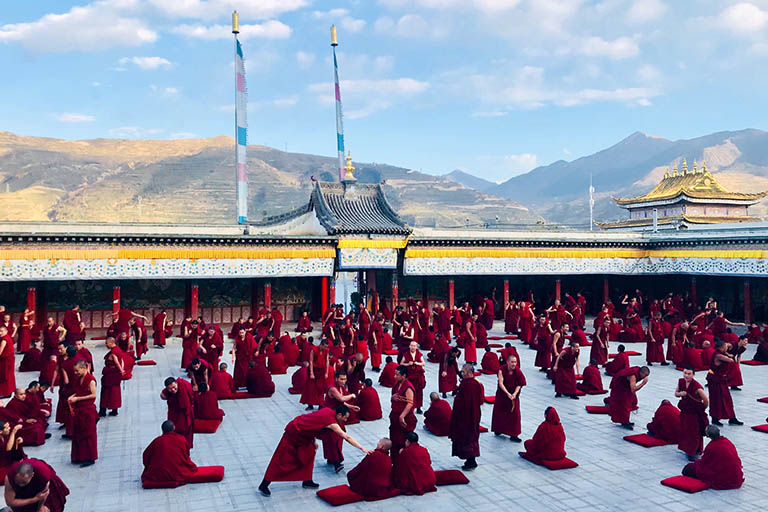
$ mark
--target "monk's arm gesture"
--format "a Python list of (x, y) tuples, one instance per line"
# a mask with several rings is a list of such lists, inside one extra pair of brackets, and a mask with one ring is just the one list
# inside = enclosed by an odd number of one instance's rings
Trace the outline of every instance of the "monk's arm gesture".
[(368, 454), (372, 453), (372, 451), (365, 448), (351, 436), (345, 432), (341, 428), (338, 424), (334, 423), (327, 426), (326, 428), (328, 428), (344, 439), (346, 441), (353, 446), (357, 448), (367, 455)]
[(405, 398), (406, 404), (403, 410), (400, 415), (399, 419), (400, 423), (403, 427), (406, 427), (406, 423), (405, 418), (410, 411), (413, 407), (414, 398), (414, 394), (413, 390), (409, 388), (405, 393)]

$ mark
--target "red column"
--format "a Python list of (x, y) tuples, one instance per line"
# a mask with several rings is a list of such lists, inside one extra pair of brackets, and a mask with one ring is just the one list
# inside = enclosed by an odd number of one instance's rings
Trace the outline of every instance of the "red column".
[(264, 302), (265, 306), (264, 306), (267, 310), (271, 310), (271, 290), (272, 292), (271, 286), (271, 282), (267, 281), (264, 285)]
[(747, 279), (744, 282), (744, 320), (746, 324), (751, 324), (752, 320), (752, 315), (751, 292), (750, 283)]
[(691, 279), (690, 290), (690, 296), (691, 300), (694, 305), (698, 304), (697, 285), (696, 277), (692, 277)]
[(561, 300), (561, 280), (556, 278), (555, 283), (555, 299), (557, 300)]
[[(427, 284), (426, 277), (422, 277), (422, 300), (424, 308), (428, 311), (429, 311), (428, 286)], [(429, 320), (430, 316), (428, 316), (427, 320), (429, 325)]]
[(503, 282), (503, 294), (504, 304), (506, 305), (509, 301), (510, 296), (509, 291), (509, 281), (510, 280), (506, 279)]
[(392, 303), (391, 312), (394, 317), (394, 311), (398, 304), (398, 285), (397, 270), (393, 271), (391, 289)]
[(607, 303), (610, 299), (610, 289), (609, 280), (606, 278), (604, 278), (603, 285), (603, 303)]
[(259, 292), (258, 282), (255, 278), (252, 281), (252, 287), (251, 310), (251, 314), (255, 319), (258, 315), (259, 307), (259, 299), (258, 290)]
[(336, 302), (336, 289), (335, 278), (332, 277), (330, 280), (329, 289), (329, 300), (330, 304), (335, 304)]
[(112, 309), (113, 313), (118, 313), (121, 308), (121, 293), (120, 286), (113, 286), (112, 301)]
[(328, 308), (328, 277), (322, 277), (321, 290), (321, 313), (322, 319), (324, 319), (326, 312)]
[(27, 287), (27, 295), (26, 308), (32, 311), (37, 311), (36, 304), (36, 287)]
[(196, 319), (198, 315), (198, 308), (199, 290), (197, 284), (190, 284), (189, 303), (189, 313), (192, 318)]
[(455, 284), (453, 279), (449, 279), (448, 282), (448, 305), (449, 309), (454, 307), (455, 301), (455, 297), (454, 293), (455, 291), (454, 286)]
[(368, 306), (371, 314), (375, 314), (376, 311), (378, 311), (378, 304), (376, 274), (376, 270), (367, 270), (366, 282), (367, 286), (366, 295), (371, 294), (369, 295)]

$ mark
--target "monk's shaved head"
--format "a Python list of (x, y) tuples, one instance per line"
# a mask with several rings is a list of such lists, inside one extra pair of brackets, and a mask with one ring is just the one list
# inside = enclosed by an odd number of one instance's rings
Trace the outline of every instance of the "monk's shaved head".
[(714, 425), (711, 424), (706, 427), (705, 432), (706, 436), (713, 440), (718, 439), (720, 436), (720, 431), (718, 427)]
[(377, 449), (387, 450), (387, 451), (391, 450), (392, 446), (392, 441), (388, 438), (385, 437), (380, 440), (377, 445)]
[(439, 400), (439, 395), (437, 392), (433, 392), (431, 393), (430, 394), (430, 400), (433, 402)]
[(175, 426), (173, 422), (169, 420), (167, 420), (162, 423), (161, 428), (162, 432), (165, 433), (169, 433), (174, 431), (175, 430)]

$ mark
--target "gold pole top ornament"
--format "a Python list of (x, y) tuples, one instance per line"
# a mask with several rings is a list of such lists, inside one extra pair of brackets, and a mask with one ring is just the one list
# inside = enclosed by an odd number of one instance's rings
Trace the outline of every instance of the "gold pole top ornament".
[(330, 31), (331, 29), (331, 46), (338, 46), (337, 31), (335, 25), (332, 25)]
[(238, 34), (239, 32), (239, 16), (237, 12), (238, 11), (234, 11), (232, 15), (232, 33), (234, 34)]
[(688, 168), (686, 159), (684, 157), (683, 161), (682, 172), (683, 175), (687, 175), (688, 173)]
[(348, 152), (348, 155), (346, 161), (346, 165), (344, 169), (345, 171), (345, 180), (355, 180), (354, 175), (353, 177), (353, 172), (355, 169), (353, 165), (352, 164), (351, 152)]

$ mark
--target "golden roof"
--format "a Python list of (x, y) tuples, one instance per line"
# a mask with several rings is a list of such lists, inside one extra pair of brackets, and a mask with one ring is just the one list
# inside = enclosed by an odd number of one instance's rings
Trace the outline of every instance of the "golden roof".
[(744, 201), (756, 201), (768, 195), (768, 191), (756, 193), (744, 193), (730, 192), (721, 185), (717, 181), (707, 168), (704, 161), (699, 169), (695, 160), (692, 171), (688, 169), (687, 163), (684, 159), (682, 169), (679, 173), (676, 165), (671, 173), (667, 169), (661, 182), (650, 192), (642, 196), (627, 198), (611, 198), (619, 205), (627, 205), (652, 201), (672, 199), (682, 194), (693, 198), (717, 200), (718, 199)]
[[(763, 218), (751, 216), (707, 216), (685, 215), (677, 215), (671, 216), (659, 217), (656, 224), (660, 226), (679, 222), (691, 224), (712, 224), (729, 223), (752, 222), (761, 222)], [(653, 217), (646, 218), (638, 218), (612, 222), (595, 222), (602, 229), (610, 229), (651, 226), (653, 225)]]

